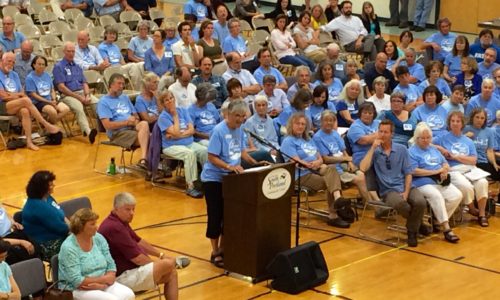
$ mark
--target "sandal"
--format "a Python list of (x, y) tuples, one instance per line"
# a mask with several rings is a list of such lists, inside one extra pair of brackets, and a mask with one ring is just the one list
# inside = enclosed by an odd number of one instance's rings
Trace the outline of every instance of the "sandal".
[(224, 268), (224, 264), (223, 257), (221, 254), (211, 254), (210, 261), (213, 265), (219, 268)]
[(148, 170), (148, 163), (146, 159), (140, 159), (136, 165), (138, 167), (146, 171)]
[(451, 243), (457, 243), (460, 239), (452, 230), (448, 230), (448, 231), (443, 232), (445, 240)]
[(478, 218), (478, 222), (481, 227), (488, 227), (489, 225), (489, 224), (488, 220), (486, 216), (481, 216)]

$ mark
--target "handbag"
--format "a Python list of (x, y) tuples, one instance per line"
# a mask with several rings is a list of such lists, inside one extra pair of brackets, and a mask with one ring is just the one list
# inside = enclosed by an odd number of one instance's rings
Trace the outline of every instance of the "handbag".
[(442, 180), (441, 181), (441, 176), (438, 174), (429, 176), (432, 180), (436, 182), (436, 184), (438, 184), (442, 186), (447, 186), (451, 183), (451, 179), (450, 174), (447, 174), (447, 175), (446, 179)]
[(57, 288), (57, 283), (60, 281), (57, 281), (48, 287), (43, 298), (45, 300), (73, 300), (73, 295), (72, 291)]

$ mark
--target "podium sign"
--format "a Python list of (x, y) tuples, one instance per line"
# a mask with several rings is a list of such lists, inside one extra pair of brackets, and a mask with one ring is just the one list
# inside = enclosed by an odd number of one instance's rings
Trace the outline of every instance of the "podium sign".
[(291, 241), (291, 198), (294, 186), (294, 163), (288, 163), (246, 170), (244, 174), (233, 174), (223, 177), (224, 217), (224, 265), (226, 270), (254, 278), (255, 280), (264, 279), (269, 275), (265, 268), (279, 252), (289, 249)]

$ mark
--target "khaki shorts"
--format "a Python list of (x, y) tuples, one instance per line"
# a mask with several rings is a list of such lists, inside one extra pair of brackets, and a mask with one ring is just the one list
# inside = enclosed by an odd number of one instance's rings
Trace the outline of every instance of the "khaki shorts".
[(137, 131), (130, 129), (126, 129), (128, 130), (122, 130), (117, 132), (112, 135), (110, 140), (113, 144), (118, 145), (124, 148), (130, 149), (137, 139)]
[(134, 269), (126, 271), (116, 278), (117, 282), (118, 282), (130, 288), (135, 292), (150, 290), (156, 288), (156, 285), (154, 281), (153, 272), (153, 262), (152, 262)]

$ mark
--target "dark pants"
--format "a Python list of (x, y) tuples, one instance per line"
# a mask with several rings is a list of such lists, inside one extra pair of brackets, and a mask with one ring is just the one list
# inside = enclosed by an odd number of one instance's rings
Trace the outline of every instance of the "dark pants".
[(400, 193), (392, 191), (388, 193), (383, 196), (383, 201), (394, 209), (407, 220), (406, 226), (409, 232), (417, 233), (421, 224), (422, 220), (427, 204), (425, 198), (416, 188), (412, 188), (407, 201), (404, 200)]
[[(266, 161), (271, 163), (275, 163), (270, 154), (270, 153), (264, 150), (256, 150), (258, 151), (249, 152), (249, 154), (252, 158), (258, 162), (262, 161)], [(244, 169), (248, 169), (254, 167), (245, 161), (243, 160), (241, 161), (241, 165)]]
[[(408, 4), (409, 0), (390, 0), (389, 8), (390, 10), (390, 22), (392, 23), (399, 24), (408, 22)], [(401, 4), (401, 8), (400, 6), (399, 4)]]
[(27, 250), (23, 247), (19, 245), (14, 245), (9, 248), (6, 260), (7, 264), (11, 265), (21, 261), (27, 260), (33, 258), (40, 258), (40, 248), (32, 241), (28, 237), (23, 231), (19, 230), (14, 230), (3, 238), (10, 239), (15, 239), (24, 240), (29, 242), (33, 244), (35, 250), (33, 254), (29, 254)]
[(488, 176), (493, 180), (496, 181), (500, 181), (500, 172), (496, 171), (492, 164), (488, 162), (489, 163), (477, 163), (477, 167), (478, 167), (485, 171), (490, 173), (492, 175)]
[(203, 185), (205, 193), (205, 197), (207, 209), (207, 224), (206, 237), (212, 239), (217, 239), (223, 232), (223, 214), (224, 204), (222, 186), (222, 182), (203, 182)]

